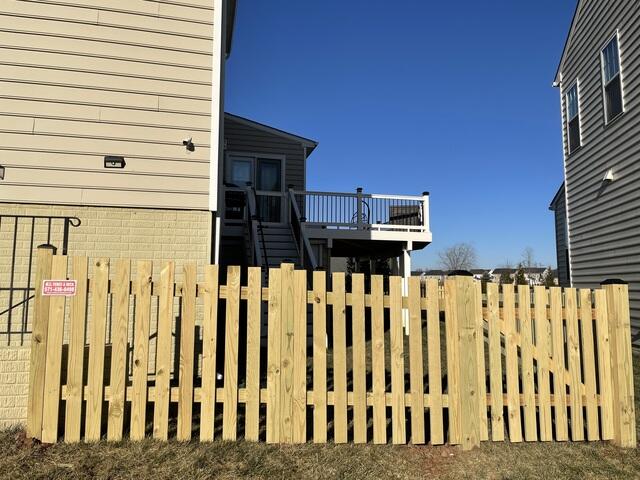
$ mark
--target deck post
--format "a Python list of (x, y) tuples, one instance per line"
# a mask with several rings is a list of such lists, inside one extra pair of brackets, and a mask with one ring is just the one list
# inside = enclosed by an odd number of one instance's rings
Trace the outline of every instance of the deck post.
[[(402, 256), (400, 258), (400, 274), (402, 277), (402, 295), (406, 297), (408, 296), (408, 285), (411, 274), (411, 258), (412, 242), (408, 242), (403, 248)], [(409, 312), (407, 308), (403, 308), (402, 319), (403, 317), (403, 325), (405, 330), (405, 334), (409, 336)]]
[(427, 191), (422, 193), (423, 200), (422, 201), (422, 225), (428, 232), (429, 228), (429, 199), (430, 193)]

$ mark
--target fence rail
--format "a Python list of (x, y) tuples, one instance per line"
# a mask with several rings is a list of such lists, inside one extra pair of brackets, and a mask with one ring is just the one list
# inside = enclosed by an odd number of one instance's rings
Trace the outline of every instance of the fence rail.
[[(441, 288), (437, 280), (409, 279), (408, 293), (403, 296), (402, 278), (373, 276), (368, 283), (362, 274), (353, 274), (348, 289), (344, 273), (313, 272), (312, 290), (307, 290), (307, 273), (286, 265), (269, 271), (268, 286), (262, 286), (260, 268), (249, 268), (246, 285), (241, 285), (240, 267), (228, 268), (226, 285), (218, 284), (218, 266), (206, 266), (198, 283), (196, 265), (185, 265), (182, 283), (175, 283), (175, 263), (169, 262), (154, 276), (151, 262), (137, 262), (132, 277), (130, 260), (96, 260), (89, 279), (87, 258), (72, 258), (70, 271), (67, 257), (40, 251), (37, 279), (76, 279), (79, 287), (74, 297), (45, 297), (38, 288), (31, 362), (28, 432), (44, 442), (72, 441), (120, 440), (126, 433), (133, 439), (175, 437), (186, 442), (196, 433), (202, 441), (238, 439), (276, 443), (328, 442), (441, 444), (447, 442), (471, 448), (483, 441), (613, 440), (618, 446), (633, 447), (636, 443), (627, 285), (611, 283), (595, 291), (521, 286), (488, 284), (485, 301), (478, 281), (466, 276), (449, 277)], [(266, 308), (268, 319), (266, 332), (261, 331), (261, 314)], [(409, 336), (403, 331), (403, 312), (408, 310)], [(148, 341), (153, 330), (157, 336), (153, 352)]]

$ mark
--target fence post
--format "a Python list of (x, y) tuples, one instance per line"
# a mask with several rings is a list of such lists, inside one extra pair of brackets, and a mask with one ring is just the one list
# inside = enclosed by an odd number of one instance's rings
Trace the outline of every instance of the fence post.
[(602, 282), (606, 295), (609, 326), (612, 378), (613, 382), (613, 412), (614, 434), (613, 442), (618, 446), (626, 448), (635, 448), (637, 443), (634, 404), (633, 368), (632, 359), (629, 302), (628, 285), (623, 280), (612, 279)]
[(37, 253), (37, 260), (35, 284), (35, 307), (32, 328), (30, 363), (29, 388), (27, 414), (27, 437), (41, 439), (42, 433), (42, 420), (44, 401), (44, 387), (49, 316), (49, 297), (42, 297), (42, 289), (43, 281), (51, 277), (52, 259), (56, 249), (51, 245), (39, 245)]
[(458, 387), (461, 422), (461, 443), (463, 450), (470, 450), (480, 445), (480, 422), (479, 413), (480, 409), (479, 398), (478, 355), (476, 337), (478, 332), (476, 318), (476, 295), (474, 279), (471, 273), (464, 271), (455, 271), (449, 275), (454, 279), (455, 297), (455, 315), (457, 316), (458, 338), (453, 340), (458, 342), (459, 364), (454, 366), (458, 371), (457, 377), (461, 383)]

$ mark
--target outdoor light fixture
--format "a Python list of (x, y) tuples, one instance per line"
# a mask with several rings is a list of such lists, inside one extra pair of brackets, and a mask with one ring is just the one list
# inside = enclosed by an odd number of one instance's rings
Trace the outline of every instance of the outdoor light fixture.
[(2, 165), (0, 165), (0, 180), (4, 180), (5, 176), (5, 167)]
[(118, 156), (104, 156), (104, 168), (111, 169), (121, 169), (125, 168), (126, 164), (124, 157)]
[(184, 139), (182, 143), (186, 148), (187, 151), (191, 152), (195, 151), (195, 146), (193, 142), (191, 137)]
[(614, 177), (613, 170), (611, 169), (609, 169), (606, 173), (602, 181), (602, 183), (606, 185), (607, 184), (611, 183), (614, 181)]

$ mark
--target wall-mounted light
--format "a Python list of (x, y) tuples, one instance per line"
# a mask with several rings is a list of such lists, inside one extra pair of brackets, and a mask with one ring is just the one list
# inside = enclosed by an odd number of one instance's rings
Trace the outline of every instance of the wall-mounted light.
[(182, 143), (186, 148), (186, 150), (190, 152), (194, 152), (195, 150), (195, 146), (193, 142), (191, 137), (184, 139)]
[(606, 173), (602, 181), (602, 183), (606, 185), (607, 184), (611, 183), (614, 181), (614, 177), (613, 170), (611, 169), (609, 169)]
[(0, 180), (4, 180), (5, 176), (5, 167), (1, 165), (0, 166)]
[(125, 168), (126, 164), (124, 157), (118, 156), (104, 156), (104, 168), (111, 169), (121, 169)]

